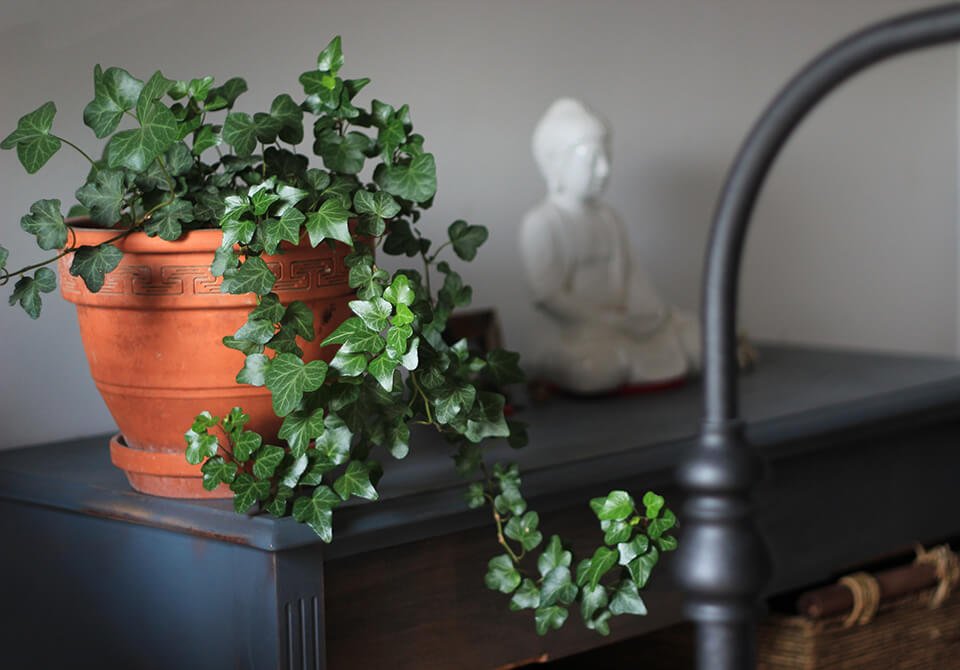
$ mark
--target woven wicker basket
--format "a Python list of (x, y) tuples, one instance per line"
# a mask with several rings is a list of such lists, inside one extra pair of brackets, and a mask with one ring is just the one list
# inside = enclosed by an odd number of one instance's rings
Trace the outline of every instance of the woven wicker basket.
[(884, 670), (960, 668), (960, 596), (951, 596), (939, 607), (933, 610), (929, 606), (934, 590), (918, 593), (880, 606), (874, 619), (867, 624), (844, 627), (845, 615), (816, 620), (801, 616), (770, 615), (758, 629), (758, 667), (764, 670), (814, 670), (840, 668), (875, 668)]

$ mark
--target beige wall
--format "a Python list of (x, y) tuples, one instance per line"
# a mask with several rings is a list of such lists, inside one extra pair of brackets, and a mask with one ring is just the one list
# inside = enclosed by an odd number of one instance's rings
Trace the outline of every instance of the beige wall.
[[(665, 0), (660, 1), (378, 0), (235, 2), (199, 0), (5, 0), (0, 9), (0, 131), (13, 128), (19, 116), (52, 97), (61, 111), (56, 130), (88, 147), (96, 146), (79, 113), (91, 96), (92, 64), (121, 65), (144, 78), (158, 66), (170, 77), (245, 75), (252, 86), (241, 107), (254, 112), (283, 90), (297, 91), (296, 78), (333, 34), (343, 34), (348, 74), (372, 76), (369, 95), (412, 105), (414, 122), (437, 157), (441, 189), (427, 224), (438, 236), (453, 218), (463, 217), (491, 228), (492, 240), (465, 274), (475, 284), (477, 304), (499, 306), (510, 345), (526, 350), (533, 344), (515, 242), (516, 222), (543, 193), (527, 141), (538, 116), (557, 95), (577, 95), (611, 119), (616, 132), (613, 176), (608, 197), (632, 227), (636, 251), (672, 302), (695, 307), (708, 218), (724, 171), (750, 123), (778, 86), (818, 49), (870, 20), (928, 3), (900, 0)], [(954, 353), (957, 339), (957, 58), (954, 48), (942, 48), (891, 62), (842, 87), (801, 129), (776, 167), (760, 204), (745, 264), (743, 324), (755, 337), (895, 350)], [(48, 299), (44, 317), (35, 324), (13, 309), (0, 310), (0, 448), (110, 430), (111, 422), (87, 374), (71, 308), (58, 299)], [(16, 221), (40, 196), (70, 199), (85, 166), (66, 151), (35, 178), (25, 176), (10, 153), (0, 154), (0, 194), (7, 213), (0, 240), (20, 261), (38, 256)]]

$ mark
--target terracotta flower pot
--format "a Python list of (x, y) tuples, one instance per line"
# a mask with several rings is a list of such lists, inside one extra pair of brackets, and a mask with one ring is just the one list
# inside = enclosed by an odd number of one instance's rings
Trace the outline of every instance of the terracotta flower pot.
[[(72, 254), (60, 260), (61, 291), (65, 299), (76, 304), (81, 335), (93, 378), (122, 434), (111, 442), (111, 461), (125, 472), (132, 487), (144, 493), (177, 498), (224, 498), (232, 495), (224, 485), (212, 493), (202, 489), (200, 467), (186, 464), (184, 434), (199, 411), (208, 410), (220, 417), (239, 405), (252, 417), (248, 427), (272, 439), (282, 423), (273, 413), (268, 390), (235, 383), (235, 377), (245, 361), (243, 353), (224, 347), (222, 338), (235, 332), (244, 323), (256, 299), (251, 295), (236, 296), (219, 292), (221, 280), (210, 275), (209, 265), (222, 237), (220, 230), (198, 230), (173, 243), (136, 232), (116, 244), (125, 255), (99, 292), (91, 293), (80, 278), (68, 274)], [(353, 297), (344, 260), (350, 249), (340, 243), (334, 251), (324, 244), (315, 249), (304, 243), (297, 247), (287, 246), (277, 256), (263, 257), (278, 278), (274, 291), (284, 303), (300, 299), (313, 310), (316, 336), (312, 342), (299, 341), (306, 360), (332, 357), (333, 347), (325, 351), (319, 343), (349, 315), (348, 303)], [(79, 245), (93, 245), (115, 236), (117, 231), (75, 228)]]

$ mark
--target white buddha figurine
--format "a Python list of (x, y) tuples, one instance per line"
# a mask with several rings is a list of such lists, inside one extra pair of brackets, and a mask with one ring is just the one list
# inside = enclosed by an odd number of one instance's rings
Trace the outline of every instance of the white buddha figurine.
[(543, 343), (534, 362), (539, 375), (566, 390), (581, 393), (599, 393), (626, 387), (657, 385), (682, 379), (698, 369), (700, 358), (699, 321), (666, 305), (632, 256), (626, 230), (617, 213), (600, 200), (610, 172), (610, 131), (606, 124), (577, 100), (563, 98), (554, 102), (537, 125), (533, 138), (533, 153), (547, 184), (547, 197), (525, 216), (520, 232), (520, 250), (537, 309), (547, 316), (548, 331), (537, 335)]

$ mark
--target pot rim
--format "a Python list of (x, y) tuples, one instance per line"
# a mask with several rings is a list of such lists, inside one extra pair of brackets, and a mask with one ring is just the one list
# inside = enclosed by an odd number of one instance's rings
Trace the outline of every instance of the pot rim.
[[(176, 241), (169, 241), (156, 237), (147, 236), (143, 231), (132, 232), (126, 237), (113, 243), (119, 249), (124, 252), (140, 253), (182, 253), (192, 251), (213, 253), (219, 247), (222, 240), (223, 232), (220, 228), (190, 230)], [(65, 223), (73, 229), (79, 244), (97, 244), (116, 236), (123, 229), (113, 228), (105, 228), (92, 225), (92, 221), (87, 217), (74, 217), (65, 219)]]

